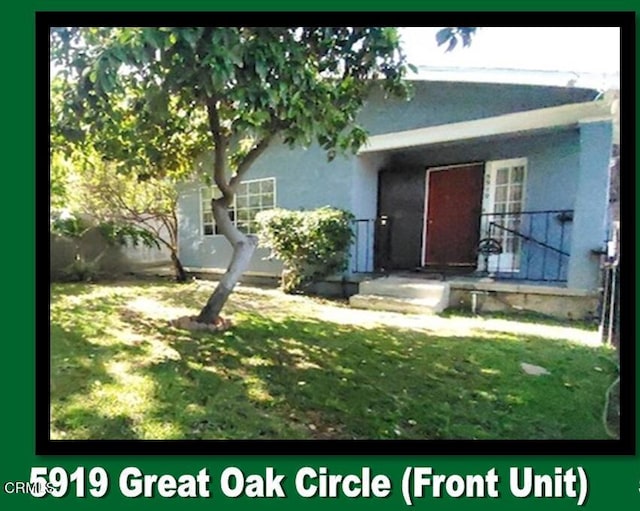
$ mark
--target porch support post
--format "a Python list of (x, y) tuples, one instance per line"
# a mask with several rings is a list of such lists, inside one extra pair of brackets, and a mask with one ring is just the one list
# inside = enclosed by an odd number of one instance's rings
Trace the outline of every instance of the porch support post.
[(575, 202), (567, 286), (571, 288), (591, 290), (596, 290), (599, 285), (599, 257), (591, 251), (602, 249), (606, 241), (609, 193), (609, 168), (612, 146), (612, 125), (610, 120), (599, 119), (592, 121), (584, 121), (580, 123), (580, 151), (577, 192)]
[(356, 237), (354, 241), (357, 246), (353, 247), (350, 264), (350, 272), (369, 272), (374, 270), (374, 255), (375, 219), (377, 215), (378, 181), (378, 172), (383, 167), (385, 160), (384, 154), (358, 155), (354, 160), (353, 178), (351, 192), (352, 212), (356, 218), (363, 220), (354, 226)]

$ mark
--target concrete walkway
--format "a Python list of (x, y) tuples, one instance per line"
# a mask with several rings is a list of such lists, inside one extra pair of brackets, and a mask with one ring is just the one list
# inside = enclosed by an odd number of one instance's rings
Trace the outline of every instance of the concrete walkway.
[(318, 320), (341, 324), (356, 325), (369, 328), (388, 326), (449, 335), (471, 335), (482, 332), (499, 332), (544, 338), (565, 340), (591, 346), (601, 346), (601, 339), (598, 331), (572, 327), (568, 321), (566, 326), (519, 321), (516, 319), (500, 319), (480, 316), (456, 316), (446, 317), (430, 314), (408, 314), (351, 308), (345, 303), (297, 295), (287, 295), (276, 289), (265, 289), (238, 285), (235, 292), (245, 295), (253, 295), (269, 301), (269, 307), (277, 308), (279, 303), (294, 307), (296, 311)]

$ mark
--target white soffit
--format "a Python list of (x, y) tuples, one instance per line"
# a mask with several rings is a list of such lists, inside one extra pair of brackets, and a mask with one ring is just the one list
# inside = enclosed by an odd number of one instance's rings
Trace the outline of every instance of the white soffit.
[(603, 100), (594, 101), (526, 111), (467, 121), (371, 136), (359, 152), (359, 154), (422, 146), (494, 136), (514, 134), (537, 130), (551, 129), (559, 127), (576, 126), (580, 123), (601, 120), (612, 119), (611, 103)]

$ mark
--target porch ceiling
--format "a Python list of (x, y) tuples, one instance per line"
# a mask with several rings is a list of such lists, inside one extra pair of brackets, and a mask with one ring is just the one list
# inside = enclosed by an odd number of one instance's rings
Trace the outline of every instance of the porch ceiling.
[(611, 102), (603, 100), (580, 103), (520, 112), (469, 121), (448, 124), (371, 136), (365, 146), (360, 150), (359, 154), (387, 151), (461, 141), (545, 130), (571, 127), (583, 122), (612, 119)]

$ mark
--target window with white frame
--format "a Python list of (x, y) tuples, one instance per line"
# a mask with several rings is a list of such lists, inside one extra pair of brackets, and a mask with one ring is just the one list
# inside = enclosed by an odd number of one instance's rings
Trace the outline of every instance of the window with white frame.
[(518, 271), (520, 264), (521, 238), (517, 234), (520, 230), (524, 203), (527, 163), (527, 158), (515, 158), (507, 160), (489, 161), (486, 165), (483, 204), (483, 224), (481, 228), (481, 237), (490, 237), (498, 240), (502, 249), (502, 254), (489, 256), (489, 271), (499, 264), (501, 271)]
[[(257, 233), (258, 227), (255, 219), (258, 212), (274, 208), (276, 204), (276, 178), (265, 178), (240, 182), (238, 187), (233, 202), (229, 207), (229, 214), (233, 223), (237, 226), (239, 230), (247, 234)], [(201, 188), (201, 214), (202, 234), (206, 236), (220, 234), (217, 229), (211, 209), (211, 199), (218, 198), (222, 195), (216, 186)]]

